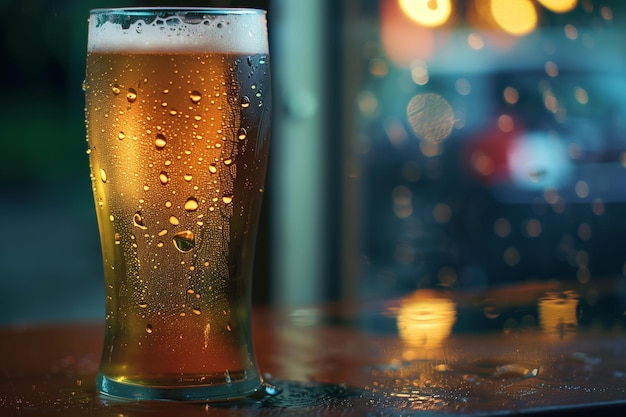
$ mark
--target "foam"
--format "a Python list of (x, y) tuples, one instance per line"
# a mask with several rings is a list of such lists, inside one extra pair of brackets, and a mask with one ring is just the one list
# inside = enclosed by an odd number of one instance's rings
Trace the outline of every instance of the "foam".
[[(211, 14), (210, 9), (203, 9), (212, 17), (197, 20), (190, 24), (177, 17), (158, 18), (148, 23), (139, 16), (149, 9), (126, 9), (115, 11), (120, 17), (131, 16), (134, 22), (127, 27), (109, 20), (102, 23), (96, 21), (109, 11), (95, 10), (91, 12), (89, 29), (88, 52), (202, 52), (226, 52), (240, 54), (268, 53), (266, 18), (264, 12), (238, 9), (227, 9), (217, 14)], [(202, 9), (186, 9), (198, 16), (202, 16)], [(168, 11), (161, 8), (162, 12)]]

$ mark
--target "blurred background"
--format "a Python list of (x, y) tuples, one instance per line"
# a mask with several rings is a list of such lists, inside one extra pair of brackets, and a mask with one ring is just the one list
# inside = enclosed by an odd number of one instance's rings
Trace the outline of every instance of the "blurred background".
[[(477, 306), (488, 318), (501, 316), (491, 294), (501, 288), (533, 286), (582, 299), (590, 307), (604, 303), (608, 325), (623, 325), (626, 295), (626, 61), (626, 2), (617, 0), (317, 0), (185, 1), (184, 6), (256, 7), (268, 10), (275, 102), (270, 170), (256, 262), (254, 303), (297, 306), (396, 299), (424, 289), (477, 293)], [(88, 9), (98, 7), (177, 5), (143, 1), (3, 0), (0, 9), (8, 17), (0, 30), (3, 55), (0, 124), (0, 231), (0, 323), (98, 319), (103, 311), (102, 265), (89, 178), (83, 118), (83, 81)]]

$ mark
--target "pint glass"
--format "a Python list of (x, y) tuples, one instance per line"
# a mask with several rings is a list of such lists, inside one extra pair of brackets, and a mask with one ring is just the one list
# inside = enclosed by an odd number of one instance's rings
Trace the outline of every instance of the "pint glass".
[(87, 71), (85, 83), (87, 138), (92, 183), (103, 256), (106, 291), (106, 328), (97, 384), (99, 392), (117, 397), (198, 401), (225, 400), (246, 396), (261, 390), (263, 383), (255, 363), (251, 334), (251, 285), (253, 256), (266, 168), (271, 100), (265, 11), (246, 9), (206, 9), (132, 8), (90, 11)]

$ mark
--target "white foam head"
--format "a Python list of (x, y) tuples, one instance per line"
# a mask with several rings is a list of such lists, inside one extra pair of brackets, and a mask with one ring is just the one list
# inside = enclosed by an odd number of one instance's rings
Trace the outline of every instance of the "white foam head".
[(132, 8), (128, 9), (98, 9), (90, 11), (88, 52), (226, 52), (240, 54), (268, 53), (267, 31), (265, 12), (260, 10), (246, 9), (210, 9), (190, 8), (182, 9), (152, 8)]

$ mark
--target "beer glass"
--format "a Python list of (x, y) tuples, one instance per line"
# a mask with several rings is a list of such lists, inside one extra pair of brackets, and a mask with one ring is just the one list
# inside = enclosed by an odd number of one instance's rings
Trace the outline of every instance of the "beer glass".
[(265, 389), (256, 366), (251, 335), (251, 281), (254, 250), (268, 154), (271, 95), (265, 11), (250, 9), (212, 9), (130, 8), (92, 10), (90, 14), (86, 79), (85, 83), (87, 139), (92, 183), (103, 256), (106, 291), (106, 325), (103, 350), (96, 385), (101, 393), (124, 398), (198, 401), (227, 400), (247, 396)]

